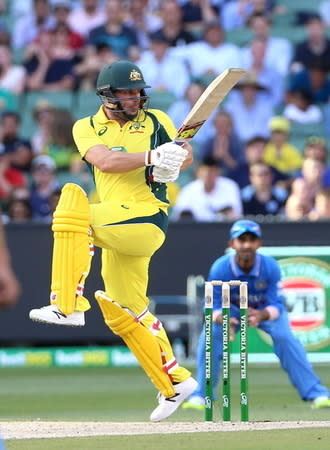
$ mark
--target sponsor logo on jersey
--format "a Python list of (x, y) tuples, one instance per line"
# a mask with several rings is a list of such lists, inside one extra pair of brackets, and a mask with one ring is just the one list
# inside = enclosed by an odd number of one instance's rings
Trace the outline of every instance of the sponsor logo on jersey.
[(138, 121), (136, 121), (132, 123), (129, 128), (129, 133), (132, 134), (141, 133), (139, 134), (144, 133), (145, 126), (140, 122)]
[(105, 134), (106, 133), (108, 128), (105, 126), (103, 127), (98, 131), (98, 135), (101, 136)]

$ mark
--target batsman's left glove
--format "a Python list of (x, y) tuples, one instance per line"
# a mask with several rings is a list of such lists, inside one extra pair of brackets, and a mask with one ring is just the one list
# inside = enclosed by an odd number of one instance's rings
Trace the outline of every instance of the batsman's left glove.
[(180, 172), (180, 168), (174, 169), (165, 169), (158, 167), (155, 166), (153, 169), (153, 179), (154, 181), (164, 183), (173, 182), (177, 180), (179, 176)]

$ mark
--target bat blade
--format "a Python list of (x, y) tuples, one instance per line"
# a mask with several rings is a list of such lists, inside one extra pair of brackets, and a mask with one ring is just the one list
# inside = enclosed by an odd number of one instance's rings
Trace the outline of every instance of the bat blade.
[(229, 68), (223, 72), (210, 83), (198, 100), (197, 100), (192, 109), (186, 117), (178, 130), (174, 141), (178, 142), (189, 141), (193, 138), (211, 114), (223, 100), (230, 91), (236, 84), (246, 73), (243, 69), (233, 68)]

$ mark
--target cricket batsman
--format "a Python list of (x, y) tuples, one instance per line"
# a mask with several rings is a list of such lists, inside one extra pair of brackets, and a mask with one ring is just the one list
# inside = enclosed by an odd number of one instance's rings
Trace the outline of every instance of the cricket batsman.
[(35, 321), (71, 326), (84, 326), (84, 314), (90, 307), (90, 303), (83, 295), (85, 279), (89, 274), (94, 245), (102, 248), (102, 276), (104, 283), (104, 291), (97, 291), (95, 295), (106, 324), (112, 332), (120, 336), (136, 357), (153, 384), (159, 392), (159, 404), (150, 416), (150, 420), (159, 421), (171, 415), (196, 388), (197, 384), (188, 370), (177, 363), (162, 323), (148, 310), (149, 300), (147, 296), (148, 270), (151, 257), (161, 246), (165, 239), (168, 223), (168, 210), (169, 204), (166, 193), (166, 183), (177, 179), (180, 171), (190, 166), (193, 160), (191, 144), (178, 145), (171, 141), (177, 133), (173, 123), (166, 113), (159, 110), (148, 109), (147, 85), (139, 68), (133, 62), (120, 60), (106, 66), (100, 71), (97, 81), (97, 94), (103, 103), (95, 114), (78, 120), (73, 127), (73, 136), (79, 152), (92, 171), (100, 203), (90, 204), (86, 194), (80, 186), (69, 182), (63, 187), (59, 202), (54, 213), (52, 228), (54, 235), (50, 305), (30, 311), (30, 318)]

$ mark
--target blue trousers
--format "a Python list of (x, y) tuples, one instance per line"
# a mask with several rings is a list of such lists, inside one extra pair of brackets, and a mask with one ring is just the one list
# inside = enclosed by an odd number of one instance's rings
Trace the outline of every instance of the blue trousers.
[[(321, 382), (309, 362), (304, 348), (300, 341), (294, 336), (291, 330), (286, 312), (282, 312), (280, 316), (275, 320), (271, 321), (264, 321), (259, 324), (259, 328), (271, 336), (273, 343), (273, 350), (279, 359), (281, 366), (286, 372), (292, 384), (298, 392), (302, 400), (312, 400), (319, 396), (330, 396), (330, 392)], [(213, 350), (212, 369), (213, 397), (217, 398), (217, 391), (220, 377), (222, 354), (222, 325), (213, 323)], [(197, 375), (198, 387), (193, 395), (204, 397), (205, 389), (205, 341), (204, 330), (202, 330), (199, 340), (197, 352)]]

